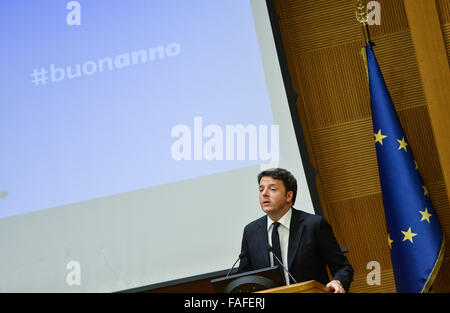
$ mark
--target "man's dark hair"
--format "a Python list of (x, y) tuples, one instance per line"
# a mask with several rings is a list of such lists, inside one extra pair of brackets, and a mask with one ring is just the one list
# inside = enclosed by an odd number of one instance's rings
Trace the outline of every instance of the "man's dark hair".
[(292, 204), (295, 204), (296, 197), (297, 191), (297, 182), (294, 176), (288, 171), (284, 169), (280, 168), (273, 168), (271, 169), (265, 170), (258, 174), (258, 185), (260, 182), (262, 177), (268, 176), (274, 179), (277, 179), (282, 181), (286, 190), (286, 192), (291, 191), (293, 192)]

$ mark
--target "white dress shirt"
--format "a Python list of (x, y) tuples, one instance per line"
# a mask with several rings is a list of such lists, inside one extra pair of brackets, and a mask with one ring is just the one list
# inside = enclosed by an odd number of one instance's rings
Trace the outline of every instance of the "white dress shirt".
[[(278, 221), (280, 224), (278, 230), (280, 240), (281, 256), (283, 264), (287, 269), (288, 259), (288, 254), (289, 232), (292, 213), (292, 208), (290, 208), (286, 214)], [(269, 216), (267, 216), (267, 220), (268, 242), (271, 247), (272, 245), (272, 233), (273, 225), (271, 225), (275, 222), (271, 220)], [(274, 259), (273, 254), (274, 253), (270, 252), (270, 265), (274, 267)], [(285, 276), (285, 280), (289, 286), (289, 276), (287, 272), (283, 270)]]

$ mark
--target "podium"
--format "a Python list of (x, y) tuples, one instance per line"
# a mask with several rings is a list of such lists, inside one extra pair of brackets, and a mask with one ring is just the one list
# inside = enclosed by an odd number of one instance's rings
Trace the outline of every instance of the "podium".
[(309, 280), (311, 281), (307, 281), (295, 284), (289, 285), (273, 288), (263, 290), (255, 292), (256, 293), (330, 293), (326, 287), (322, 284), (314, 280)]
[(270, 267), (233, 275), (211, 280), (210, 282), (213, 288), (216, 293), (297, 293), (329, 293), (331, 292), (322, 284), (315, 280), (311, 280), (289, 285), (283, 285), (283, 279), (277, 265), (273, 267)]
[(213, 288), (216, 293), (246, 293), (272, 289), (283, 285), (283, 281), (278, 266), (270, 267), (247, 272), (233, 275), (211, 280), (210, 282)]

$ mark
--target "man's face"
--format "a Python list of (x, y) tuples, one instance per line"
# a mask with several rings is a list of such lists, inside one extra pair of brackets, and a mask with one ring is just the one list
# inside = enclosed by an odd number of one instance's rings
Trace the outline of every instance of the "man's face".
[(278, 179), (274, 179), (267, 176), (263, 176), (260, 181), (259, 188), (259, 199), (262, 210), (267, 214), (272, 215), (278, 215), (282, 213), (284, 214), (292, 205), (292, 198), (294, 192), (290, 191), (286, 193), (286, 189), (282, 181)]

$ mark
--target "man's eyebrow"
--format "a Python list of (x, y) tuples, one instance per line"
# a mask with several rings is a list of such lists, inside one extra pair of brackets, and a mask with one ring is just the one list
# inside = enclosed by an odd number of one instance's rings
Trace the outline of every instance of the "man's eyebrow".
[[(266, 186), (277, 186), (277, 184), (273, 183), (268, 185)], [(259, 185), (260, 188), (265, 186), (263, 185)]]

